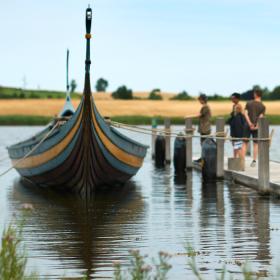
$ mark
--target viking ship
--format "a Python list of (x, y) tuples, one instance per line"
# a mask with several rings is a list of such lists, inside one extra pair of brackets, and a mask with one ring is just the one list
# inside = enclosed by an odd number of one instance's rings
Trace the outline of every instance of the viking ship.
[(67, 93), (65, 105), (58, 118), (56, 118), (42, 131), (31, 138), (7, 148), (13, 165), (23, 178), (41, 187), (47, 187), (79, 193), (84, 196), (92, 194), (95, 190), (104, 186), (116, 187), (124, 183), (134, 176), (142, 165), (148, 147), (129, 138), (122, 134), (105, 121), (98, 111), (91, 92), (90, 79), (90, 50), (92, 11), (90, 7), (86, 11), (86, 45), (85, 78), (84, 89), (81, 101), (76, 111), (74, 111), (69, 94), (69, 85), (67, 81)]

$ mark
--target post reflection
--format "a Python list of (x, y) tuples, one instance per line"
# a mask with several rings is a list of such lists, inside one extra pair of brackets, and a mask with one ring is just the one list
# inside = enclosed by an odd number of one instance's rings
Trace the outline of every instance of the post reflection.
[(232, 244), (232, 251), (233, 255), (236, 259), (247, 260), (251, 262), (256, 261), (262, 266), (269, 264), (271, 259), (270, 246), (270, 202), (269, 198), (260, 197), (256, 192), (247, 190), (234, 185), (230, 185), (229, 188), (231, 207), (231, 216), (237, 217), (239, 218), (232, 219), (232, 229), (234, 241)]

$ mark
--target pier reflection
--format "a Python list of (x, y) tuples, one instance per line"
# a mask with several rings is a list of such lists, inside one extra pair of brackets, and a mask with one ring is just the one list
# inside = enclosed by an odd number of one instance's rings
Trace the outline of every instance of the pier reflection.
[(236, 189), (234, 185), (229, 186), (229, 197), (231, 204), (231, 210), (232, 208), (231, 216), (239, 217), (239, 219), (233, 219), (232, 230), (233, 236), (235, 240), (232, 245), (233, 256), (238, 259), (244, 259), (245, 256), (250, 260), (256, 260), (264, 266), (269, 264), (271, 259), (270, 244), (270, 200), (271, 199), (259, 196), (254, 192), (252, 190), (251, 195), (243, 194), (244, 190)]

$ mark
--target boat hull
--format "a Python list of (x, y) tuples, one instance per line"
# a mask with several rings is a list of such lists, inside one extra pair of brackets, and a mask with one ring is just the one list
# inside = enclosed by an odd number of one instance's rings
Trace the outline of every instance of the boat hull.
[[(91, 94), (84, 94), (80, 104), (74, 115), (66, 122), (59, 123), (59, 121), (54, 122), (40, 133), (30, 139), (7, 148), (13, 164), (20, 175), (38, 186), (61, 189), (66, 190), (88, 196), (97, 189), (106, 186), (115, 187), (124, 183), (137, 173), (142, 164), (147, 151), (147, 147), (123, 135), (104, 121), (97, 109)], [(86, 78), (86, 85), (90, 82)], [(51, 134), (46, 137), (49, 132)]]

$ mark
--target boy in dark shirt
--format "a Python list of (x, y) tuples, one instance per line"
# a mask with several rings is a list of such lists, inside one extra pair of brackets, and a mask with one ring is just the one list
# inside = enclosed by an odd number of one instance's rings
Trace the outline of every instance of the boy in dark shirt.
[[(207, 102), (208, 100), (207, 96), (204, 94), (200, 94), (200, 97), (199, 95), (198, 100), (202, 106), (199, 113), (200, 114), (194, 117), (198, 118), (199, 123), (198, 126), (198, 132), (199, 132), (201, 136), (206, 136), (211, 134), (211, 111), (209, 106)], [(201, 137), (200, 141), (202, 147), (203, 141), (206, 139), (203, 137)], [(201, 162), (201, 158), (195, 161), (195, 162), (199, 163)]]
[[(249, 139), (252, 135), (253, 139), (258, 137), (258, 122), (259, 118), (263, 117), (265, 113), (265, 107), (262, 102), (261, 97), (262, 99), (262, 91), (258, 90), (254, 90), (254, 100), (248, 101), (245, 108), (245, 116), (247, 123), (244, 130), (244, 137)], [(251, 164), (251, 167), (255, 167), (258, 153), (258, 142), (254, 140), (253, 149), (253, 160)], [(248, 143), (248, 141), (244, 141), (242, 149), (242, 152), (244, 159), (246, 154)]]
[[(229, 118), (228, 123), (230, 126), (231, 137), (236, 138), (243, 138), (244, 132), (244, 127), (246, 123), (246, 120), (243, 114), (243, 110), (241, 104), (239, 103), (240, 101), (240, 97), (241, 97), (239, 93), (233, 93), (231, 97), (233, 104), (233, 108), (230, 119)], [(243, 141), (241, 140), (233, 140), (232, 143), (233, 144), (234, 156), (235, 158), (240, 157), (241, 159), (242, 155), (242, 149)]]

